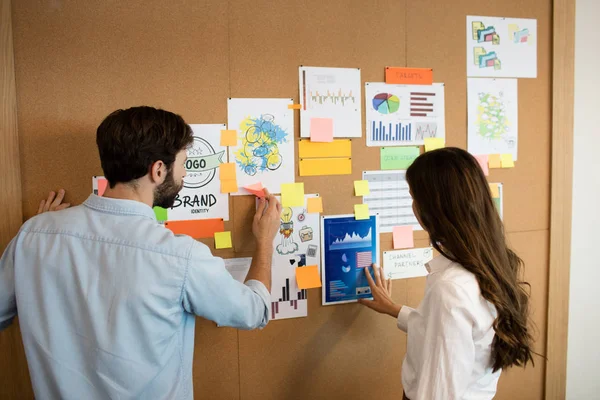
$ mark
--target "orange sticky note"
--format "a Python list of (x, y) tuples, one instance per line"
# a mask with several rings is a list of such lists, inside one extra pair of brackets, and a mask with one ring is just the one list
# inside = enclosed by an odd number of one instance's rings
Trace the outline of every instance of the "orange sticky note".
[(424, 138), (424, 142), (425, 152), (430, 151), (438, 149), (446, 147), (445, 146), (445, 142), (444, 138)]
[(221, 193), (234, 193), (238, 191), (238, 189), (237, 180), (233, 179), (234, 180), (221, 180)]
[(489, 176), (489, 166), (488, 168), (489, 156), (487, 155), (478, 155), (474, 156), (480, 165), (483, 171), (485, 176)]
[(219, 174), (220, 180), (235, 180), (237, 179), (236, 174), (236, 167), (235, 163), (221, 163), (219, 166)]
[(511, 153), (505, 153), (507, 154), (502, 154), (500, 155), (501, 163), (501, 167), (504, 168), (514, 168), (514, 161)]
[(394, 67), (386, 67), (385, 74), (385, 80), (387, 84), (404, 84), (427, 85), (432, 85), (433, 81), (433, 70), (430, 68), (416, 68)]
[(370, 194), (369, 182), (366, 180), (356, 180), (358, 181), (354, 181), (354, 185), (355, 193), (356, 196), (366, 196)]
[(261, 183), (258, 183), (242, 187), (252, 194), (260, 198), (266, 197), (265, 196), (264, 189)]
[(98, 178), (97, 182), (98, 188), (98, 196), (102, 196), (106, 189), (108, 185), (108, 180), (107, 182), (106, 178)]
[(196, 239), (205, 238), (210, 238), (214, 236), (215, 232), (220, 232), (224, 231), (224, 223), (223, 219), (207, 219), (205, 220), (196, 220), (174, 221), (169, 221), (165, 222), (164, 226), (175, 234), (184, 234)]
[(281, 184), (281, 203), (283, 207), (304, 207), (305, 203), (304, 194), (304, 183), (290, 183), (286, 184)]
[(301, 108), (301, 104), (290, 104), (289, 106), (288, 104), (288, 109), (296, 110), (300, 110)]
[(310, 137), (311, 141), (316, 142), (333, 142), (333, 119), (329, 118), (311, 118), (310, 123)]
[(369, 219), (370, 217), (369, 209), (368, 204), (355, 204), (354, 207), (355, 215), (355, 219), (358, 220), (362, 220)]
[(412, 248), (414, 247), (413, 226), (395, 226), (393, 229), (393, 245), (394, 249)]
[(490, 190), (491, 192), (492, 198), (499, 198), (500, 196), (499, 189), (499, 185), (496, 183), (489, 183)]
[(304, 289), (317, 288), (322, 286), (318, 266), (316, 265), (301, 267), (296, 268), (296, 275), (297, 285), (299, 289)]
[(232, 240), (231, 233), (230, 231), (227, 231), (223, 232), (217, 232), (214, 234), (215, 244), (215, 248), (218, 249), (222, 249), (231, 248), (232, 246)]
[(323, 207), (322, 198), (320, 197), (309, 197), (307, 200), (307, 212), (310, 213), (322, 213), (323, 211)]
[(223, 146), (236, 146), (237, 144), (237, 131), (235, 130), (221, 130), (221, 136), (220, 145)]
[(488, 162), (489, 168), (500, 168), (502, 167), (501, 163), (501, 159), (499, 154), (490, 154), (488, 157)]

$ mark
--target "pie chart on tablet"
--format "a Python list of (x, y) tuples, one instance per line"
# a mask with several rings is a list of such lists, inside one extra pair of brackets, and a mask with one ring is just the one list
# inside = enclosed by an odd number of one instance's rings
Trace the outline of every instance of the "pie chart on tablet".
[(373, 106), (375, 110), (382, 114), (389, 114), (397, 112), (399, 108), (400, 103), (400, 99), (395, 95), (387, 93), (380, 93), (375, 95), (372, 101)]

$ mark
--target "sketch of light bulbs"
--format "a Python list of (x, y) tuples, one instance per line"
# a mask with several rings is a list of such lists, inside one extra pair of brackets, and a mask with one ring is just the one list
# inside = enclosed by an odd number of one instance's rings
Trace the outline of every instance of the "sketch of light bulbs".
[(298, 251), (299, 245), (293, 241), (294, 224), (292, 219), (293, 215), (293, 211), (290, 207), (286, 207), (282, 209), (281, 219), (281, 223), (279, 232), (281, 236), (281, 242), (276, 248), (277, 252), (282, 255), (291, 254)]

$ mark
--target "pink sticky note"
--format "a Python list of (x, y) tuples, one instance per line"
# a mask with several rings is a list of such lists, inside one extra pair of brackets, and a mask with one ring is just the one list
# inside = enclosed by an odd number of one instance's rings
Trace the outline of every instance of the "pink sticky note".
[(266, 197), (265, 196), (264, 189), (261, 183), (260, 182), (255, 184), (244, 186), (244, 190), (245, 189), (252, 194), (260, 198)]
[(488, 165), (489, 157), (488, 155), (477, 155), (473, 157), (475, 157), (479, 163), (483, 171), (485, 176), (489, 176), (489, 169)]
[(310, 138), (312, 142), (333, 142), (333, 119), (329, 118), (311, 118), (310, 123)]
[(98, 196), (102, 196), (106, 189), (108, 184), (108, 181), (104, 178), (99, 178), (97, 182), (98, 188)]
[(394, 249), (410, 248), (414, 248), (413, 230), (413, 226), (397, 226), (393, 228), (393, 245)]

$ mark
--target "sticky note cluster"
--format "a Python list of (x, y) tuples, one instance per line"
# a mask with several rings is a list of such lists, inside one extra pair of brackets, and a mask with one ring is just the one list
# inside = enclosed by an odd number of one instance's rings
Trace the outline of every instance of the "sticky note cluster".
[[(515, 166), (513, 157), (511, 153), (507, 153), (503, 154), (490, 154), (488, 157), (488, 167), (492, 169), (503, 168), (513, 168)], [(476, 157), (482, 157), (481, 155)]]

